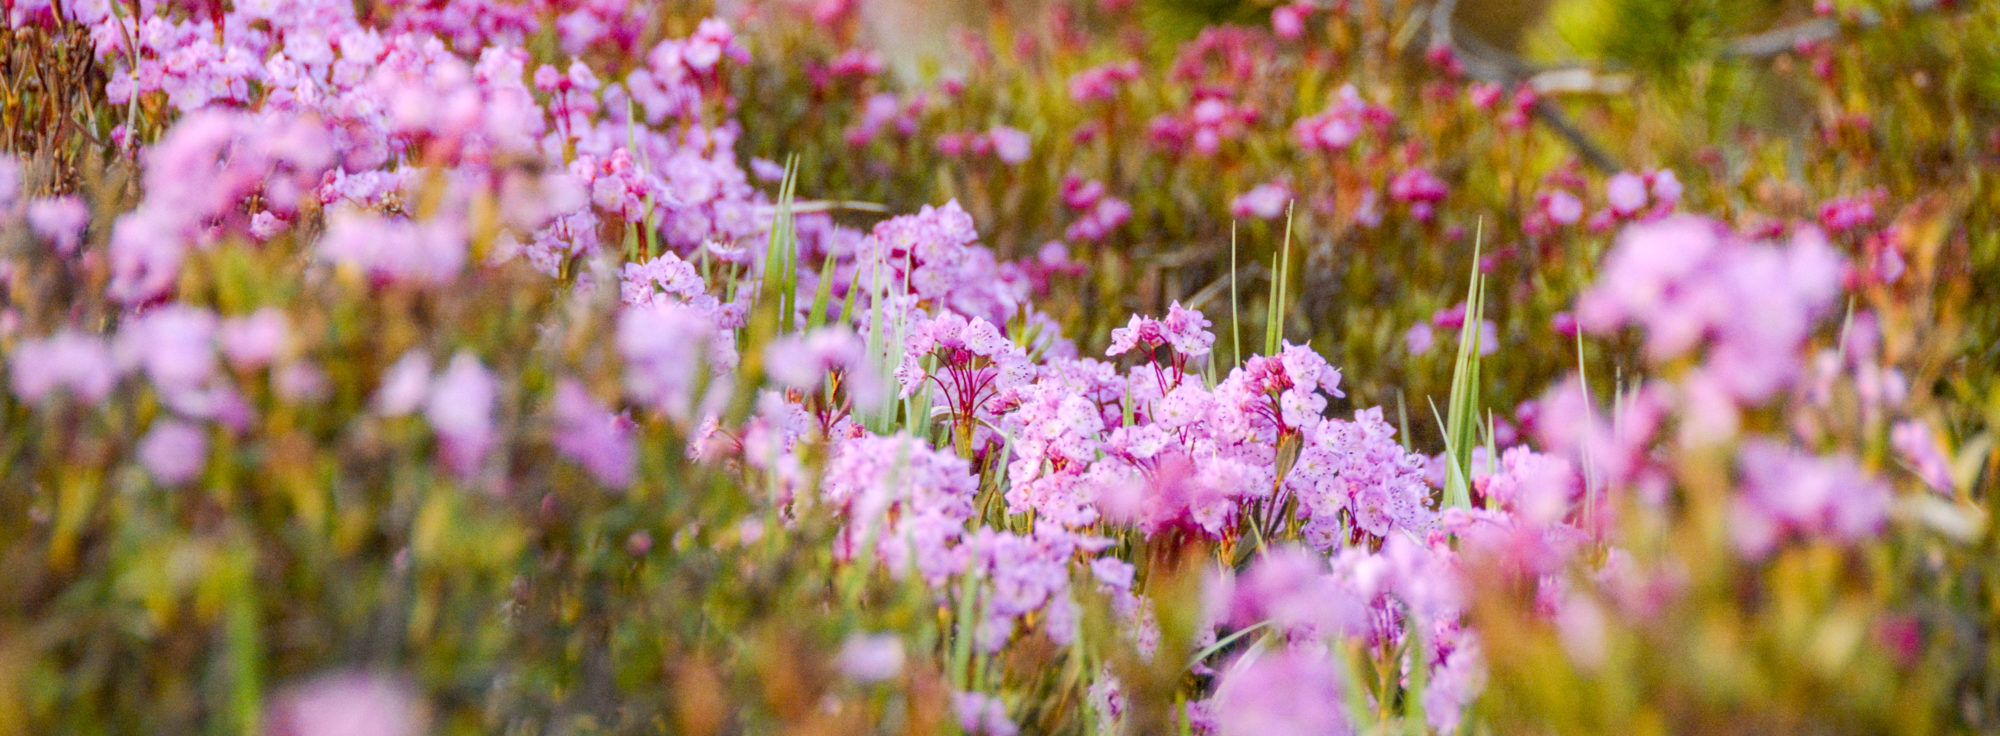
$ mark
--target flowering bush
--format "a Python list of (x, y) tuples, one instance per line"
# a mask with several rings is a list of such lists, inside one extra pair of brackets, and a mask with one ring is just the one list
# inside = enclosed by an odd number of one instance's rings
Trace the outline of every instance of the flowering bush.
[[(161, 731), (320, 735), (513, 732), (1334, 733), (1393, 731), (1985, 730), (1999, 726), (1993, 367), (1994, 195), (1981, 170), (2000, 154), (2000, 112), (1976, 88), (1994, 68), (1992, 6), (1817, 4), (1798, 19), (1709, 17), (1675, 31), (1704, 57), (1666, 56), (1561, 3), (1543, 24), (1583, 33), (1641, 81), (1583, 69), (1540, 72), (1455, 4), (1220, 3), (1211, 18), (1183, 5), (1102, 1), (994, 8), (957, 39), (978, 67), (916, 74), (871, 34), (895, 3), (758, 0), (702, 9), (572, 0), (444, 3), (277, 0), (191, 3), (15, 0), (0, 71), (0, 561), (0, 733)], [(1729, 111), (1713, 97), (1757, 83), (1815, 102), (1802, 131)], [(1751, 23), (1734, 42), (1709, 25)], [(1638, 18), (1661, 2), (1617, 0)]]

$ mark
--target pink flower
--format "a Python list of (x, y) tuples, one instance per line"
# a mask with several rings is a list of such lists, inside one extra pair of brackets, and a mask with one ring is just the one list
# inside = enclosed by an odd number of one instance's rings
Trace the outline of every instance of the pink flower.
[(1647, 189), (1645, 181), (1641, 175), (1631, 172), (1621, 172), (1608, 179), (1606, 186), (1606, 197), (1613, 212), (1620, 216), (1632, 216), (1644, 207), (1647, 201)]
[(890, 437), (869, 436), (842, 443), (830, 461), (820, 491), (822, 499), (836, 510), (845, 523), (835, 551), (845, 560), (867, 552), (866, 545), (873, 541), (875, 552), (892, 573), (901, 576), (914, 572), (929, 585), (941, 586), (966, 567), (966, 552), (960, 541), (973, 514), (972, 501), (977, 492), (977, 481), (965, 459), (935, 450), (904, 434)]
[(1405, 334), (1405, 346), (1408, 353), (1413, 356), (1417, 356), (1427, 354), (1435, 344), (1435, 334), (1431, 325), (1427, 322), (1419, 321), (1412, 326)]
[(1217, 581), (1225, 584), (1210, 594), (1226, 596), (1226, 610), (1217, 611), (1225, 624), (1247, 627), (1264, 621), (1287, 636), (1314, 637), (1334, 637), (1364, 634), (1370, 625), (1370, 604), (1378, 591), (1359, 588), (1353, 580), (1331, 573), (1324, 555), (1302, 547), (1288, 546), (1273, 548), (1234, 579)]
[(1336, 98), (1323, 113), (1302, 118), (1295, 122), (1292, 129), (1294, 139), (1302, 148), (1335, 152), (1346, 151), (1367, 129), (1385, 130), (1393, 120), (1393, 113), (1386, 107), (1365, 102), (1354, 85), (1348, 84), (1338, 90)]
[(170, 400), (206, 389), (217, 368), (216, 334), (218, 322), (214, 314), (205, 310), (177, 304), (170, 304), (145, 313), (122, 326), (116, 342), (117, 357), (121, 365), (142, 368), (157, 389)]
[(142, 464), (158, 483), (169, 486), (177, 486), (195, 479), (207, 463), (207, 435), (200, 427), (177, 420), (168, 419), (156, 423), (141, 440), (137, 449), (137, 454)]
[(495, 423), (493, 414), (498, 388), (490, 372), (471, 354), (462, 352), (456, 355), (432, 385), (424, 409), (425, 416), (441, 442), (446, 465), (462, 479), (469, 479), (476, 474), (495, 441)]
[(857, 406), (873, 406), (880, 397), (883, 388), (878, 383), (865, 358), (863, 341), (849, 328), (843, 325), (820, 328), (808, 334), (780, 337), (767, 344), (765, 349), (767, 370), (771, 378), (782, 386), (811, 392), (820, 390), (829, 376), (839, 374), (849, 396)]
[(880, 682), (896, 678), (901, 672), (905, 657), (904, 647), (900, 638), (893, 634), (878, 634), (870, 635), (854, 634), (845, 641), (835, 659), (835, 668), (848, 678), (864, 684)]
[(1545, 195), (1542, 203), (1544, 211), (1551, 221), (1561, 225), (1570, 225), (1580, 221), (1584, 212), (1584, 206), (1579, 198), (1567, 191), (1556, 190)]
[(417, 410), (423, 402), (430, 383), (431, 362), (428, 356), (417, 350), (412, 350), (401, 358), (386, 371), (373, 401), (373, 409), (376, 414), (386, 417), (394, 417), (406, 415)]
[(1526, 447), (1512, 447), (1501, 454), (1499, 465), (1495, 472), (1475, 479), (1475, 489), (1490, 501), (1525, 521), (1537, 524), (1559, 523), (1569, 511), (1573, 500), (1582, 492), (1582, 480), (1574, 465), (1563, 458), (1536, 453)]
[(1111, 343), (1106, 352), (1106, 356), (1116, 356), (1136, 349), (1142, 351), (1151, 359), (1154, 349), (1162, 346), (1171, 347), (1177, 354), (1177, 361), (1209, 355), (1215, 338), (1208, 329), (1212, 324), (1200, 311), (1186, 308), (1176, 301), (1171, 304), (1166, 319), (1155, 319), (1134, 314), (1126, 327), (1114, 328), (1111, 333)]
[(26, 211), (26, 220), (34, 232), (52, 243), (58, 253), (66, 257), (74, 255), (80, 246), (83, 232), (89, 222), (89, 210), (80, 199), (73, 195), (32, 201)]
[(1933, 490), (1942, 494), (1950, 494), (1954, 487), (1950, 466), (1945, 448), (1935, 432), (1927, 425), (1917, 420), (1906, 420), (1895, 425), (1891, 432), (1891, 444), (1907, 465)]
[(263, 736), (419, 736), (425, 732), (427, 719), (421, 705), (405, 686), (382, 676), (359, 673), (346, 673), (327, 676), (284, 690), (268, 710)]
[(1259, 185), (1238, 196), (1232, 201), (1230, 209), (1232, 217), (1242, 218), (1251, 217), (1268, 220), (1276, 218), (1284, 214), (1293, 197), (1289, 185), (1282, 181), (1274, 181)]
[(276, 357), (290, 336), (290, 329), (283, 312), (275, 308), (267, 307), (248, 316), (224, 320), (218, 331), (218, 338), (223, 353), (232, 365), (240, 369), (251, 370), (267, 365)]
[(1474, 82), (1467, 86), (1468, 98), (1474, 106), (1481, 110), (1492, 110), (1499, 102), (1505, 93), (1505, 87), (1497, 83), (1479, 82)]
[(85, 404), (95, 404), (105, 400), (119, 378), (111, 349), (104, 339), (84, 333), (66, 330), (45, 338), (22, 340), (7, 357), (6, 363), (14, 395), (25, 403), (40, 403), (53, 391), (64, 390)]
[(1448, 192), (1448, 185), (1425, 168), (1411, 168), (1403, 171), (1390, 183), (1389, 190), (1391, 197), (1398, 201), (1409, 203), (1435, 203), (1443, 200)]
[(1409, 205), (1411, 215), (1419, 221), (1428, 222), (1433, 218), (1436, 205), (1444, 199), (1448, 192), (1448, 185), (1425, 168), (1410, 168), (1397, 175), (1389, 184), (1389, 193), (1392, 199)]
[(21, 181), (18, 162), (10, 155), (0, 155), (0, 224), (6, 224), (12, 217), (12, 211), (21, 191)]
[(1814, 456), (1771, 440), (1753, 439), (1746, 442), (1739, 456), (1743, 490), (1734, 503), (1732, 534), (1739, 552), (1749, 559), (1762, 559), (1788, 538), (1819, 539), (1850, 544), (1875, 536), (1885, 526), (1892, 497), (1888, 486), (1870, 476), (1854, 459), (1843, 456)]
[(462, 271), (468, 259), (468, 247), (460, 227), (448, 218), (419, 221), (366, 214), (342, 206), (328, 215), (326, 230), (319, 243), (321, 256), (337, 265), (354, 267), (378, 282), (409, 282), (434, 285), (449, 282)]
[(1139, 78), (1141, 68), (1137, 61), (1129, 60), (1121, 63), (1109, 63), (1080, 72), (1072, 76), (1069, 81), (1069, 91), (1073, 100), (1080, 103), (1115, 99), (1119, 87)]
[(1683, 193), (1683, 187), (1672, 169), (1659, 169), (1649, 175), (1651, 190), (1654, 197), (1664, 206), (1671, 206), (1678, 203)]
[(751, 171), (758, 179), (768, 183), (778, 183), (785, 177), (785, 167), (777, 162), (759, 157), (751, 160)]
[(1031, 152), (1031, 138), (1025, 131), (1005, 126), (997, 126), (990, 129), (987, 134), (995, 156), (1005, 163), (1012, 165), (1019, 164), (1027, 160)]
[(1297, 39), (1303, 35), (1305, 22), (1312, 9), (1312, 5), (1308, 3), (1293, 3), (1279, 6), (1272, 11), (1272, 25), (1274, 34), (1283, 39)]
[(289, 224), (286, 219), (269, 211), (261, 211), (252, 216), (248, 232), (256, 239), (260, 241), (267, 241), (276, 236)]
[(1098, 200), (1081, 216), (1066, 228), (1064, 237), (1072, 241), (1091, 242), (1103, 240), (1130, 219), (1133, 210), (1127, 202), (1115, 197), (1105, 196)]
[(598, 482), (613, 488), (622, 488), (630, 484), (636, 463), (636, 446), (627, 422), (593, 399), (583, 385), (574, 379), (564, 378), (558, 383), (553, 410), (556, 426), (552, 441), (559, 453), (583, 467)]
[(1665, 362), (1706, 343), (1706, 369), (1729, 394), (1743, 401), (1761, 401), (1799, 377), (1799, 352), (1818, 320), (1831, 311), (1840, 289), (1845, 263), (1816, 230), (1803, 230), (1783, 244), (1748, 242), (1727, 232), (1720, 224), (1682, 215), (1626, 228), (1605, 260), (1600, 280), (1577, 300), (1577, 321), (1587, 330), (1604, 334), (1630, 323), (1645, 328), (1648, 358)]
[(1266, 734), (1297, 734), (1334, 735), (1354, 733), (1350, 715), (1346, 713), (1344, 692), (1347, 686), (1326, 654), (1308, 649), (1275, 651), (1254, 649), (1222, 674), (1214, 699), (1215, 715), (1221, 736), (1258, 736)]
[(996, 696), (977, 692), (960, 691), (952, 694), (952, 702), (963, 730), (970, 736), (1014, 736), (1019, 730), (1016, 724), (1007, 716), (1005, 704)]
[(716, 386), (699, 394), (703, 369), (716, 376), (733, 369), (736, 363), (732, 333), (717, 329), (714, 319), (693, 308), (674, 305), (628, 307), (620, 313), (615, 340), (620, 354), (625, 363), (624, 386), (627, 397), (639, 404), (664, 412), (668, 417), (683, 422), (706, 413), (709, 403), (726, 398), (725, 387)]
[(272, 389), (279, 398), (294, 403), (313, 403), (325, 399), (331, 392), (330, 382), (324, 372), (308, 362), (299, 361), (286, 364), (276, 369), (271, 376)]
[(1872, 201), (1865, 197), (1852, 197), (1829, 200), (1821, 205), (1818, 214), (1820, 225), (1829, 232), (1837, 233), (1872, 224), (1876, 216)]

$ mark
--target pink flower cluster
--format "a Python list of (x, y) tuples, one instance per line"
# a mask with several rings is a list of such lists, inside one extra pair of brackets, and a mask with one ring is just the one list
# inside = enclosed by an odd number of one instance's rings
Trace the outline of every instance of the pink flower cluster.
[(1366, 102), (1352, 84), (1342, 86), (1336, 94), (1336, 98), (1323, 113), (1297, 119), (1292, 128), (1293, 139), (1301, 148), (1336, 153), (1347, 151), (1364, 135), (1371, 134), (1385, 137), (1394, 120), (1393, 112), (1383, 106)]
[(1732, 537), (1740, 553), (1755, 560), (1769, 555), (1779, 543), (1791, 538), (1826, 539), (1850, 543), (1874, 537), (1885, 526), (1892, 497), (1889, 487), (1863, 470), (1857, 462), (1848, 458), (1814, 456), (1768, 440), (1752, 439), (1740, 451), (1741, 494), (1734, 500)]
[(1069, 92), (1074, 101), (1084, 103), (1114, 100), (1122, 87), (1140, 78), (1141, 68), (1137, 60), (1128, 60), (1121, 62), (1107, 63), (1073, 74), (1069, 80)]
[(1579, 298), (1576, 314), (1582, 328), (1602, 335), (1630, 324), (1644, 329), (1647, 355), (1657, 362), (1671, 361), (1698, 347), (1705, 348), (1705, 363), (1687, 382), (1698, 391), (1710, 391), (1734, 402), (1759, 403), (1799, 378), (1798, 357), (1815, 323), (1832, 310), (1841, 287), (1844, 262), (1816, 231), (1806, 230), (1782, 244), (1754, 243), (1735, 236), (1716, 223), (1692, 217), (1678, 217), (1628, 228), (1605, 259), (1599, 282)]
[(1079, 215), (1066, 228), (1064, 238), (1072, 242), (1094, 242), (1103, 240), (1132, 218), (1133, 210), (1127, 202), (1117, 197), (1107, 194), (1105, 185), (1099, 180), (1084, 181), (1073, 175), (1065, 178), (1061, 184), (1063, 203)]
[(1003, 269), (994, 259), (991, 251), (977, 246), (978, 234), (969, 215), (954, 201), (939, 207), (924, 206), (918, 213), (880, 222), (860, 245), (852, 260), (837, 266), (833, 276), (836, 284), (853, 283), (872, 295), (906, 294), (925, 304), (1002, 324), (1027, 304), (1026, 285), (1019, 271)]

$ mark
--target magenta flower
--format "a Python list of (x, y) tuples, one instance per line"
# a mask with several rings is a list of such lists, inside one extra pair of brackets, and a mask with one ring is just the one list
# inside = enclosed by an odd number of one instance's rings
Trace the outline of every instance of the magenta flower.
[(1445, 198), (1449, 190), (1445, 182), (1424, 168), (1410, 168), (1397, 175), (1389, 184), (1389, 194), (1392, 199), (1409, 205), (1412, 216), (1421, 221), (1427, 222), (1432, 219), (1436, 205)]
[(1435, 203), (1443, 200), (1448, 192), (1448, 186), (1428, 170), (1421, 168), (1411, 168), (1405, 170), (1391, 181), (1389, 191), (1392, 198), (1400, 202), (1413, 203)]

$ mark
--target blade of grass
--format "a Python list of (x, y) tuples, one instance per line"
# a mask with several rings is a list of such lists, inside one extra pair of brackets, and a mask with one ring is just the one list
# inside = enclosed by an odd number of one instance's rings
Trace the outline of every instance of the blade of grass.
[(1285, 233), (1279, 253), (1274, 256), (1274, 275), (1272, 279), (1267, 314), (1265, 355), (1277, 355), (1283, 335), (1283, 321), (1289, 274), (1289, 257), (1293, 223), (1292, 209), (1288, 202)]
[(817, 275), (818, 283), (810, 310), (807, 316), (807, 330), (815, 330), (824, 326), (830, 304), (832, 280), (831, 273), (834, 262), (834, 253), (829, 250)]
[(762, 278), (758, 298), (775, 300), (779, 333), (793, 332), (796, 294), (796, 237), (791, 209), (797, 183), (797, 159), (794, 155), (788, 161), (784, 178), (781, 182), (779, 195), (774, 205), (774, 212), (769, 234)]
[(1238, 630), (1195, 653), (1189, 660), (1186, 667), (1191, 668), (1244, 637), (1257, 632), (1269, 626), (1272, 622), (1267, 619), (1242, 629)]
[(1232, 355), (1234, 363), (1240, 364), (1243, 359), (1241, 344), (1238, 284), (1238, 244), (1236, 224), (1232, 219), (1230, 247), (1230, 301), (1231, 317)]
[(1484, 281), (1479, 265), (1483, 242), (1483, 219), (1476, 232), (1470, 279), (1467, 290), (1466, 307), (1443, 426), (1451, 468), (1447, 478), (1445, 500), (1447, 506), (1470, 507), (1471, 457), (1479, 421), (1478, 388), (1481, 366)]

